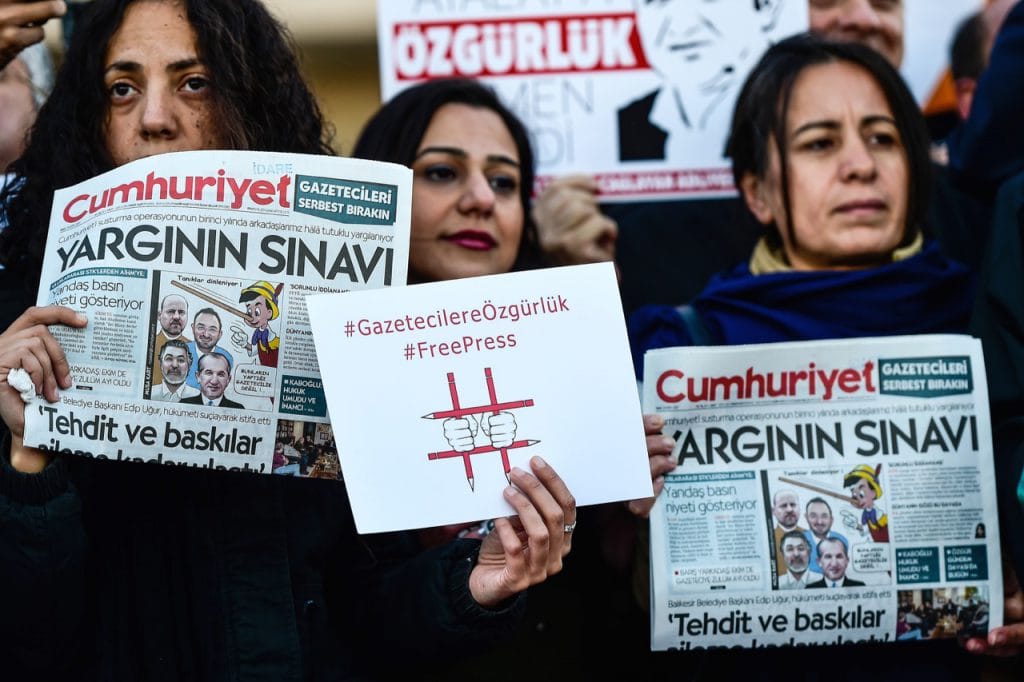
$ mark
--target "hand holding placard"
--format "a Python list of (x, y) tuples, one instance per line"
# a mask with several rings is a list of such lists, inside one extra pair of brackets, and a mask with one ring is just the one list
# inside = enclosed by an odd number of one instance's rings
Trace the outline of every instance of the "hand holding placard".
[(513, 485), (505, 488), (504, 497), (516, 510), (518, 516), (495, 519), (495, 531), (484, 538), (477, 565), (470, 574), (470, 591), (476, 601), (484, 606), (493, 607), (525, 589), (562, 570), (562, 559), (570, 552), (572, 533), (565, 530), (576, 523), (576, 505), (574, 497), (558, 474), (540, 457), (533, 457), (530, 462), (532, 475), (516, 467), (511, 469), (510, 474)]

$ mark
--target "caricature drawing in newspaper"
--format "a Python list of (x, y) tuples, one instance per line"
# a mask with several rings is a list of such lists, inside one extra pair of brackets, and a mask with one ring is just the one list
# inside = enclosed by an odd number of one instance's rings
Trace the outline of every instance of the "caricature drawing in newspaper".
[[(268, 324), (279, 317), (279, 300), (285, 284), (274, 285), (266, 281), (258, 281), (243, 289), (238, 301), (245, 304), (248, 316), (244, 321), (254, 329), (251, 338), (243, 344), (249, 355), (258, 357), (259, 364), (265, 367), (277, 367), (280, 344), (280, 338)], [(244, 335), (236, 332), (233, 339), (240, 337), (244, 339)]]

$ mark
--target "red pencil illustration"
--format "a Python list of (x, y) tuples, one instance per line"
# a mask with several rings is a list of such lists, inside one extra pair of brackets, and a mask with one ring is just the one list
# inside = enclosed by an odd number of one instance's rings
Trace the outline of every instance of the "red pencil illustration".
[[(489, 396), (490, 404), (497, 405), (496, 393), (491, 368), (485, 368), (485, 378)], [(508, 482), (511, 483), (510, 474), (510, 466), (506, 446), (500, 449), (503, 468), (505, 476)], [(496, 416), (500, 410), (496, 409), (491, 413)]]
[[(495, 416), (501, 412), (534, 405), (534, 401), (530, 399), (509, 401), (498, 403), (496, 396), (496, 391), (491, 369), (488, 367), (484, 370), (489, 399), (488, 404), (468, 407), (461, 406), (453, 371), (447, 374), (449, 389), (452, 406), (451, 410), (442, 410), (423, 415), (423, 419), (437, 419), (466, 418), (472, 415), (481, 415), (480, 420), (482, 425), (485, 412)], [(507, 446), (498, 448), (491, 445), (477, 446), (465, 451), (449, 450), (428, 453), (428, 460), (445, 459), (459, 457), (463, 459), (466, 477), (471, 490), (475, 492), (475, 479), (471, 459), (472, 455), (500, 451), (505, 478), (510, 482), (510, 464), (508, 456), (508, 449), (528, 447), (541, 441), (527, 439), (515, 441)]]
[(472, 414), (478, 414), (486, 412), (491, 412), (495, 413), (506, 410), (532, 406), (535, 404), (531, 398), (526, 400), (510, 401), (467, 408), (439, 411), (423, 415), (423, 419), (445, 419), (455, 417), (462, 417)]
[[(428, 453), (428, 459), (431, 460), (466, 456), (491, 452), (497, 452), (501, 449), (488, 445), (481, 445), (467, 451), (448, 450)], [(530, 439), (515, 441), (504, 449), (511, 449), (530, 446), (539, 443), (539, 440)]]
[[(452, 406), (452, 412), (457, 412), (461, 416), (459, 400), (454, 375), (454, 373), (450, 372), (447, 375)], [(475, 491), (475, 479), (470, 458), (467, 453), (463, 458), (465, 473), (471, 491)]]

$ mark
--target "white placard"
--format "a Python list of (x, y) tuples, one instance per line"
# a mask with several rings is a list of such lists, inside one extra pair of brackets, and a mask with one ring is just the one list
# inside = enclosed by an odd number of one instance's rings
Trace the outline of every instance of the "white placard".
[[(613, 267), (605, 263), (457, 280), (384, 291), (310, 297), (308, 305), (332, 422), (339, 446), (342, 469), (359, 532), (366, 533), (467, 522), (513, 513), (501, 494), (507, 485), (506, 468), (528, 469), (531, 456), (541, 456), (563, 477), (580, 505), (649, 497), (652, 490), (639, 405)], [(515, 417), (515, 432), (510, 447), (499, 449), (481, 427), (468, 454), (458, 451), (445, 437), (445, 421), (465, 417), (489, 419), (496, 412)]]

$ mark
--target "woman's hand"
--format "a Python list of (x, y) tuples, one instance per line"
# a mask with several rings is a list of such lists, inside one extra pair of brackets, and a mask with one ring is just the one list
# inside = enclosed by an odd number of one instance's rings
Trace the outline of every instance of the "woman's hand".
[(544, 188), (534, 202), (532, 212), (542, 250), (553, 262), (563, 265), (610, 261), (614, 260), (618, 228), (616, 222), (602, 213), (597, 202), (597, 187), (593, 178), (585, 175), (571, 175), (557, 178)]
[(530, 462), (533, 475), (514, 467), (510, 472), (513, 485), (505, 488), (504, 497), (516, 510), (518, 516), (495, 519), (495, 530), (484, 539), (476, 565), (470, 574), (469, 585), (472, 596), (481, 606), (494, 607), (530, 586), (537, 584), (561, 570), (563, 558), (569, 553), (576, 516), (575, 500), (565, 484), (553, 469), (539, 457), (533, 457)]
[(61, 0), (29, 1), (5, 0), (0, 3), (0, 70), (16, 58), (22, 50), (31, 45), (42, 41), (44, 37), (43, 25), (50, 19), (62, 16), (66, 13), (66, 4)]
[(992, 629), (986, 637), (970, 637), (964, 644), (965, 648), (973, 653), (1004, 657), (1014, 656), (1024, 651), (1024, 596), (1011, 562), (1004, 561), (1004, 626)]
[(62, 324), (77, 328), (85, 327), (87, 320), (85, 316), (69, 308), (56, 306), (30, 308), (17, 319), (0, 336), (0, 415), (12, 435), (11, 464), (19, 471), (36, 472), (42, 469), (50, 458), (39, 450), (23, 447), (22, 440), (24, 425), (24, 404), (19, 391), (8, 384), (8, 377), (12, 369), (24, 369), (31, 379), (36, 393), (53, 403), (59, 399), (58, 388), (69, 388), (72, 384), (69, 365), (60, 344), (50, 333), (47, 326), (53, 324)]
[(648, 517), (657, 497), (664, 488), (664, 475), (677, 467), (676, 462), (670, 457), (675, 444), (673, 439), (660, 433), (665, 423), (662, 416), (655, 414), (646, 414), (644, 418), (644, 425), (650, 469), (653, 485), (654, 497), (629, 501), (627, 507), (631, 513), (641, 518)]

